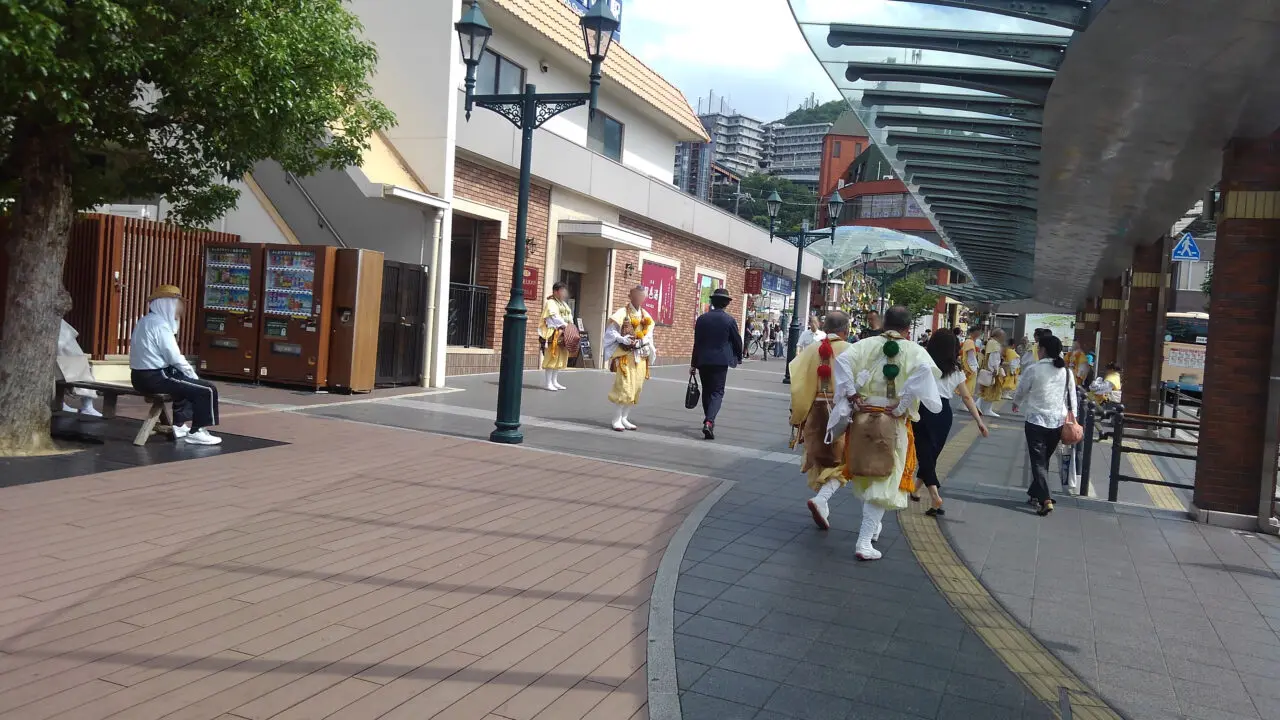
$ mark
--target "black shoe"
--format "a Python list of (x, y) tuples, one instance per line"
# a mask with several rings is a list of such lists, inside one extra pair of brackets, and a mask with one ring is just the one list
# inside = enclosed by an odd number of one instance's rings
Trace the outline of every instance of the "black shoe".
[(714, 424), (708, 421), (703, 423), (702, 431), (705, 439), (710, 440), (715, 440), (714, 429)]
[(936, 517), (941, 516), (945, 516), (945, 510), (941, 507), (937, 507), (935, 508), (931, 507), (925, 511), (925, 515)]

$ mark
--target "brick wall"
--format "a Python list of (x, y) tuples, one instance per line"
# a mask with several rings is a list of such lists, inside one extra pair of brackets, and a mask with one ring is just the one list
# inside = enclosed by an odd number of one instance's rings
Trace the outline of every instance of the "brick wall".
[[(510, 298), (511, 275), (515, 257), (516, 225), (518, 197), (518, 177), (480, 164), (459, 158), (455, 166), (455, 193), (458, 197), (506, 211), (509, 215), (508, 238), (504, 241), (499, 238), (499, 223), (482, 221), (477, 256), (477, 284), (490, 287), (489, 335), (491, 348), (501, 348), (503, 315)], [(527, 227), (527, 236), (535, 241), (536, 247), (526, 256), (526, 268), (536, 270), (540, 275), (538, 296), (525, 298), (528, 315), (525, 352), (525, 367), (535, 367), (538, 360), (537, 327), (541, 315), (543, 299), (550, 293), (550, 286), (556, 279), (542, 277), (546, 259), (546, 239), (549, 233), (550, 188), (534, 184), (531, 189)]]
[(1095, 351), (1095, 359), (1099, 370), (1109, 363), (1117, 360), (1121, 331), (1121, 315), (1123, 290), (1122, 279), (1118, 277), (1104, 280), (1099, 312), (1099, 331), (1101, 335), (1101, 344)]
[(1128, 291), (1128, 307), (1124, 315), (1123, 328), (1125, 353), (1120, 361), (1124, 374), (1124, 403), (1127, 411), (1140, 414), (1156, 414), (1153, 400), (1158, 401), (1156, 389), (1161, 371), (1161, 350), (1163, 342), (1163, 314), (1161, 310), (1161, 299), (1168, 284), (1168, 244), (1162, 240), (1135, 248), (1131, 269), (1132, 277)]
[[(1276, 309), (1277, 271), (1280, 267), (1280, 217), (1257, 219), (1257, 215), (1276, 215), (1275, 211), (1253, 213), (1254, 219), (1234, 218), (1229, 210), (1219, 217), (1210, 307), (1210, 337), (1206, 351), (1203, 398), (1194, 499), (1199, 509), (1247, 514), (1256, 513), (1259, 497), (1259, 485), (1264, 472), (1262, 456), (1269, 384), (1272, 339)], [(1233, 139), (1224, 152), (1221, 189), (1228, 207), (1233, 193), (1280, 190), (1280, 137), (1251, 140)]]
[[(670, 327), (659, 326), (655, 329), (654, 340), (660, 355), (659, 364), (689, 363), (693, 340), (693, 327), (699, 305), (699, 294), (697, 284), (697, 267), (725, 274), (725, 287), (735, 298), (728, 310), (736, 318), (740, 316), (745, 273), (744, 256), (727, 250), (701, 243), (639, 220), (624, 216), (619, 220), (622, 226), (652, 236), (652, 254), (678, 260), (680, 265), (676, 288), (674, 322)], [(641, 282), (640, 252), (636, 251), (616, 251), (614, 267), (614, 288), (610, 313), (626, 304), (629, 290)], [(626, 277), (626, 266), (630, 262), (634, 267), (631, 277)]]

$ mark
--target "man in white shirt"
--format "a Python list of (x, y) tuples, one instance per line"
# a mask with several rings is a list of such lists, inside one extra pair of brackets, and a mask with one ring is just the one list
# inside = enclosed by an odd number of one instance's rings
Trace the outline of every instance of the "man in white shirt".
[(137, 322), (130, 339), (131, 384), (138, 391), (147, 394), (166, 394), (173, 398), (174, 438), (198, 445), (218, 445), (222, 439), (209, 433), (205, 428), (218, 424), (218, 391), (212, 383), (199, 379), (190, 364), (180, 350), (176, 338), (182, 306), (180, 289), (172, 285), (159, 285), (149, 297), (149, 313)]

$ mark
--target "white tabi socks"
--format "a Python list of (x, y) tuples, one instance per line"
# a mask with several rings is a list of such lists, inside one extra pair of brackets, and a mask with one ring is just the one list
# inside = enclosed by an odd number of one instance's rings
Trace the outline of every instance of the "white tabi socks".
[(551, 370), (544, 370), (545, 380), (546, 380), (545, 389), (552, 392), (556, 392), (560, 389), (555, 382), (555, 371)]
[(615, 431), (622, 432), (626, 429), (624, 422), (625, 411), (624, 406), (619, 404), (620, 405), (615, 405), (615, 415), (612, 423), (612, 427)]
[(637, 426), (629, 421), (629, 416), (632, 406), (622, 406), (622, 410), (621, 423), (625, 430), (638, 430)]
[(568, 388), (559, 382), (560, 370), (556, 370), (551, 372), (551, 382), (557, 390), (565, 390)]
[(828, 481), (807, 504), (816, 525), (823, 530), (830, 530), (829, 513), (829, 500), (841, 484), (835, 479)]
[(861, 527), (855, 548), (855, 557), (859, 560), (869, 561), (881, 559), (882, 554), (872, 546), (873, 537), (877, 536), (880, 528), (885, 510), (880, 507), (864, 501), (863, 506)]

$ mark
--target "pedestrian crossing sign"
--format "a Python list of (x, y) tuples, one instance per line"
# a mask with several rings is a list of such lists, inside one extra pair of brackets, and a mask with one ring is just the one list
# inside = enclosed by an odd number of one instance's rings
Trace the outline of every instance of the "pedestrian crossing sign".
[(1172, 261), (1201, 261), (1201, 254), (1192, 234), (1188, 232), (1183, 234), (1172, 250)]

